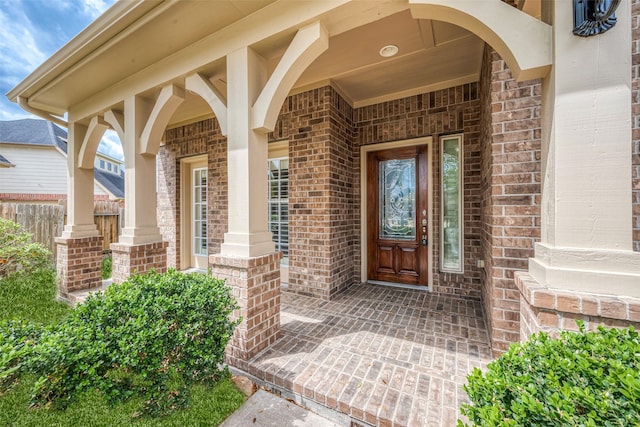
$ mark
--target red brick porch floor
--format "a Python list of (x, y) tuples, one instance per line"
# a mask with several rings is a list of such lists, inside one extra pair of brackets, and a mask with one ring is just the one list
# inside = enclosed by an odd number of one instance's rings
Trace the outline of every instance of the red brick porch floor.
[(468, 400), (462, 386), (473, 367), (484, 367), (491, 359), (490, 345), (480, 302), (463, 298), (437, 295), (421, 291), (364, 284), (354, 286), (330, 302), (284, 292), (281, 301), (281, 339), (252, 359), (249, 364), (249, 374), (266, 383), (293, 393), (299, 399), (312, 401), (350, 416), (355, 425), (394, 426), (455, 426), (460, 404)]

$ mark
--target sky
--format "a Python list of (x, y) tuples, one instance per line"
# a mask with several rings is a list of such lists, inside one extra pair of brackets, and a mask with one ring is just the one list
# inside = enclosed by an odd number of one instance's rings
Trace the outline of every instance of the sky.
[[(9, 101), (5, 94), (15, 86), (76, 35), (116, 1), (114, 0), (0, 0), (0, 121), (30, 118), (39, 118), (24, 111), (16, 104)], [(123, 158), (121, 145), (114, 131), (107, 131), (98, 151), (119, 159)]]

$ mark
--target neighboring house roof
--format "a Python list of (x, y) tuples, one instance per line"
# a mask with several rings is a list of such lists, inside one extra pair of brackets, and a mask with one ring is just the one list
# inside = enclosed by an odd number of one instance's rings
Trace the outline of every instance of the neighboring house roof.
[(14, 166), (7, 158), (0, 154), (0, 167), (12, 167)]
[(21, 119), (23, 120), (5, 121), (0, 121), (0, 142), (16, 144), (20, 144), (44, 146), (54, 146), (66, 153), (67, 149), (67, 132), (61, 128), (48, 121), (37, 119)]
[[(37, 119), (21, 119), (23, 120), (5, 121), (0, 121), (0, 143), (20, 144), (35, 146), (49, 146), (59, 148), (66, 156), (67, 150), (67, 132), (63, 129), (52, 123), (45, 120)], [(124, 198), (124, 176), (122, 172), (116, 174), (94, 168), (94, 177), (97, 182), (116, 198)], [(0, 155), (0, 167), (14, 166), (7, 159)], [(6, 163), (3, 163), (3, 158)]]
[(94, 175), (96, 180), (109, 192), (116, 198), (124, 198), (124, 175), (122, 171), (117, 175), (113, 173), (94, 168)]

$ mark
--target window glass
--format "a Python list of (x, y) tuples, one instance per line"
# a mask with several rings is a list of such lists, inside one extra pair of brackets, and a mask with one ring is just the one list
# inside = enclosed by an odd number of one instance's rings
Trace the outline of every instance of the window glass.
[(379, 197), (380, 203), (379, 222), (380, 226), (379, 235), (381, 239), (404, 240), (413, 240), (416, 236), (415, 216), (416, 190), (416, 163), (415, 158), (403, 159), (383, 161), (379, 163), (380, 170)]
[(199, 168), (193, 170), (193, 249), (194, 255), (204, 256), (208, 255), (207, 228), (207, 168)]
[(288, 162), (288, 158), (269, 159), (268, 175), (269, 197), (268, 201), (269, 207), (269, 229), (272, 233), (277, 251), (283, 252), (283, 257), (288, 257)]
[(442, 143), (442, 219), (441, 246), (442, 270), (462, 272), (462, 170), (461, 135), (443, 138)]

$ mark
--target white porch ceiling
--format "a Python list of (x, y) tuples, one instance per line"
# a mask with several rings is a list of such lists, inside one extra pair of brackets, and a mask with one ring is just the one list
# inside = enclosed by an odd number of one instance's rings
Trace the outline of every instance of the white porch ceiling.
[[(484, 42), (473, 34), (457, 26), (439, 21), (413, 19), (408, 9), (365, 25), (345, 32), (330, 38), (329, 49), (318, 58), (302, 75), (293, 89), (293, 93), (330, 84), (338, 89), (351, 105), (357, 107), (427, 91), (440, 89), (479, 80)], [(197, 96), (190, 95), (172, 118), (172, 124), (182, 123), (194, 117), (202, 117), (211, 113), (206, 103)], [(292, 36), (281, 37), (278, 41), (261, 43), (255, 48), (266, 58), (269, 70), (275, 68)], [(390, 43), (399, 47), (398, 55), (390, 58), (380, 57), (379, 50)], [(212, 76), (212, 80), (223, 90), (226, 77), (222, 71)]]

